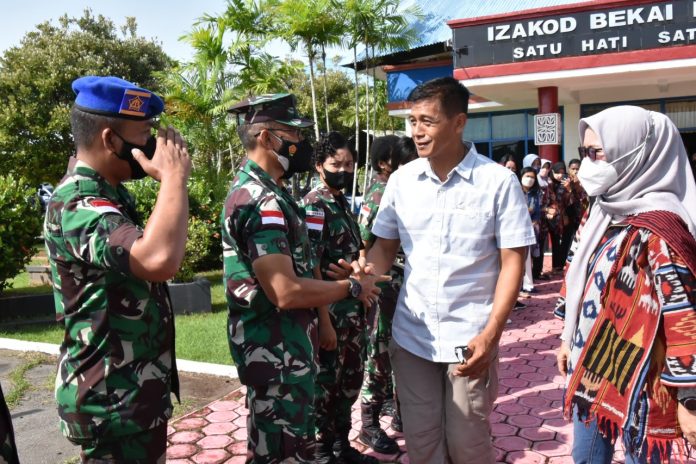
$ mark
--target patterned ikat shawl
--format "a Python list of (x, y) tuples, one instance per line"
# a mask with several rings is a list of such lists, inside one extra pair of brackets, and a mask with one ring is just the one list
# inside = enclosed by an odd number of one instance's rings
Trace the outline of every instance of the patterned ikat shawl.
[(662, 211), (652, 211), (627, 218), (629, 230), (618, 249), (618, 255), (601, 293), (601, 307), (569, 382), (564, 403), (564, 413), (568, 417), (576, 406), (580, 418), (590, 420), (597, 418), (602, 433), (615, 439), (621, 436), (627, 450), (638, 455), (647, 441), (648, 457), (656, 446), (665, 459), (673, 442), (684, 450), (677, 418), (676, 387), (696, 387), (696, 242), (683, 221), (676, 214)]

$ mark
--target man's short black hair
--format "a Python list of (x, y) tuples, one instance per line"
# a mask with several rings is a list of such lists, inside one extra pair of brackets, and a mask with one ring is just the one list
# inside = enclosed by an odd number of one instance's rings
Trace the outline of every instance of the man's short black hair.
[(431, 99), (438, 99), (444, 111), (448, 117), (453, 117), (460, 113), (468, 114), (469, 91), (465, 86), (455, 79), (451, 77), (441, 77), (423, 83), (417, 86), (408, 96), (407, 101), (415, 103), (422, 100)]
[(576, 164), (579, 165), (581, 164), (581, 160), (576, 158), (572, 159), (571, 159), (568, 164), (569, 168), (572, 165)]
[(71, 129), (75, 146), (79, 149), (84, 149), (89, 148), (104, 128), (109, 127), (117, 129), (121, 126), (121, 119), (86, 112), (72, 106), (70, 116)]
[(386, 135), (375, 139), (374, 140), (370, 148), (370, 160), (372, 168), (377, 172), (381, 174), (382, 170), (379, 164), (381, 161), (390, 165), (395, 148), (395, 146), (399, 139), (399, 137), (395, 135)]

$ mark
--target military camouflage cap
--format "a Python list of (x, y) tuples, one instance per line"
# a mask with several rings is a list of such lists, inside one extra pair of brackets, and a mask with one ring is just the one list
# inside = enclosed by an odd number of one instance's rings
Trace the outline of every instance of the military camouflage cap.
[(290, 126), (301, 128), (306, 128), (315, 125), (312, 120), (301, 117), (298, 112), (296, 106), (296, 99), (295, 95), (287, 93), (278, 93), (276, 94), (267, 94), (249, 97), (232, 106), (227, 111), (236, 115), (238, 125), (249, 124), (260, 122), (275, 121)]

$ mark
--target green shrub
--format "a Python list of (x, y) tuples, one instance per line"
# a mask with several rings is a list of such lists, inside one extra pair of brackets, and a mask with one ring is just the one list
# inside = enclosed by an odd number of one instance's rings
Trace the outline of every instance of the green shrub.
[(0, 176), (0, 237), (0, 294), (9, 284), (8, 279), (15, 277), (29, 261), (33, 252), (32, 247), (36, 237), (40, 235), (42, 220), (40, 208), (35, 189), (29, 186), (25, 180), (11, 175)]
[[(182, 267), (174, 280), (181, 281), (190, 280), (196, 272), (218, 269), (222, 267), (221, 256), (222, 252), (219, 219), (226, 194), (228, 180), (204, 170), (194, 171), (188, 183), (189, 195), (189, 211), (188, 238), (186, 246), (186, 253)], [(137, 210), (145, 225), (154, 207), (159, 189), (159, 183), (150, 178), (128, 183), (128, 189), (136, 199)]]

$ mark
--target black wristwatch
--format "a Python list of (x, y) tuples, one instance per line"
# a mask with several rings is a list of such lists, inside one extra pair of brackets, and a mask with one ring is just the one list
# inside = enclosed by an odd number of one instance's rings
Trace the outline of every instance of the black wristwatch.
[(348, 277), (349, 285), (349, 295), (354, 298), (356, 298), (360, 295), (362, 291), (362, 287), (360, 283), (355, 279), (351, 277)]
[(692, 411), (696, 411), (696, 397), (690, 396), (691, 397), (686, 397), (679, 399), (679, 401), (687, 410)]

